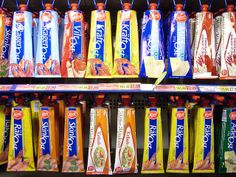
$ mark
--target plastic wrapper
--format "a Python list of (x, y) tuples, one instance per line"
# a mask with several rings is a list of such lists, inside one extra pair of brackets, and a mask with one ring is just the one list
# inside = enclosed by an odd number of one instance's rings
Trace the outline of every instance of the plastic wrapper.
[(62, 59), (61, 69), (62, 77), (84, 77), (85, 75), (87, 60), (86, 38), (85, 33), (85, 26), (84, 17), (82, 12), (78, 10), (71, 10), (67, 12), (66, 11), (65, 20), (65, 26), (64, 35)]
[(221, 59), (222, 55), (221, 57), (222, 49), (222, 17), (221, 15), (216, 17), (215, 18), (214, 23), (215, 35), (216, 51), (216, 65), (217, 75), (220, 75), (221, 69)]
[(58, 171), (58, 153), (57, 155), (58, 149), (57, 151), (58, 146), (55, 139), (56, 139), (56, 127), (54, 107), (46, 107), (42, 106), (44, 107), (40, 107), (39, 116), (39, 128), (38, 149), (38, 153), (37, 170), (40, 171)]
[(82, 122), (81, 109), (80, 107), (66, 107), (65, 112), (65, 123), (64, 140), (63, 159), (63, 163), (62, 172), (84, 172), (84, 168), (83, 149), (82, 126)]
[(4, 12), (0, 12), (0, 77), (6, 77), (8, 76), (9, 66), (9, 57), (10, 45), (11, 37), (12, 21), (11, 17), (7, 16)]
[(105, 10), (94, 10), (96, 11), (92, 11), (91, 18), (91, 22), (89, 47), (88, 52), (88, 60), (86, 72), (86, 78), (111, 78), (112, 76), (113, 59), (112, 52), (112, 42), (111, 25), (110, 12)]
[[(187, 12), (180, 10), (182, 11), (173, 11), (170, 15), (170, 25), (168, 39), (168, 68), (167, 77), (172, 78), (191, 78), (192, 76), (192, 69), (191, 54), (190, 33), (190, 27), (189, 23), (188, 14)], [(176, 4), (179, 5), (181, 4)]]
[(10, 106), (0, 105), (0, 137), (1, 135), (0, 142), (0, 165), (7, 163), (8, 159), (9, 143), (10, 130), (11, 114), (11, 108)]
[(39, 18), (39, 27), (38, 31), (37, 50), (36, 59), (35, 72), (35, 76), (38, 77), (59, 77), (61, 76), (60, 67), (59, 46), (59, 17), (57, 12), (53, 10), (50, 10), (51, 9), (50, 5), (49, 7), (45, 7), (49, 9), (49, 10), (46, 10), (40, 11)]
[(27, 11), (20, 10), (15, 12), (14, 11), (12, 30), (11, 42), (10, 57), (9, 73), (9, 77), (33, 77), (34, 73), (34, 65), (33, 52), (32, 31), (32, 13)]
[(211, 107), (199, 107), (197, 111), (197, 115), (195, 125), (195, 141), (194, 156), (193, 173), (214, 173), (215, 171), (214, 156), (214, 132), (213, 115), (213, 111)]
[(118, 108), (117, 125), (117, 133), (116, 150), (115, 161), (114, 170), (114, 174), (127, 174), (138, 173), (137, 164), (137, 150), (136, 131), (135, 114), (135, 110), (134, 108), (126, 107), (121, 107), (123, 108)]
[(194, 62), (194, 58), (195, 44), (195, 31), (196, 21), (195, 17), (193, 18), (194, 17), (190, 18), (189, 19), (190, 33), (190, 37), (191, 51), (191, 61), (193, 65)]
[(236, 173), (236, 108), (228, 108), (223, 110), (222, 121), (221, 130), (220, 149), (220, 153), (219, 172), (222, 173)]
[(166, 172), (171, 173), (189, 173), (189, 141), (188, 120), (188, 113), (187, 108), (182, 107), (178, 107), (176, 108), (172, 108), (171, 115), (171, 129), (170, 134), (171, 132), (170, 139), (170, 145), (168, 159), (167, 168)]
[(39, 23), (39, 18), (37, 18), (33, 13), (33, 21), (32, 32), (33, 48), (33, 54), (34, 64), (36, 63), (36, 59), (37, 47), (38, 31)]
[(117, 17), (116, 36), (115, 48), (114, 57), (114, 62), (113, 75), (114, 77), (125, 78), (129, 77), (130, 78), (137, 78), (139, 73), (139, 40), (138, 31), (137, 16), (135, 11), (134, 10), (130, 10), (130, 4), (125, 2), (124, 6), (124, 10), (122, 10), (118, 11)]
[(91, 175), (100, 175), (98, 174), (105, 175), (111, 175), (112, 173), (111, 167), (110, 152), (110, 146), (109, 131), (108, 110), (107, 108), (97, 107), (96, 108), (92, 108), (90, 114), (90, 127), (89, 144), (88, 159), (87, 170), (86, 174)]
[(7, 171), (35, 171), (34, 156), (33, 149), (32, 132), (31, 115), (30, 108), (28, 107), (14, 107), (12, 108), (11, 117), (10, 139), (9, 147), (8, 162)]
[(208, 7), (209, 6), (204, 4), (202, 5), (203, 11), (201, 12), (196, 13), (196, 23), (195, 38), (195, 42), (194, 63), (194, 67), (193, 78), (196, 79), (206, 79), (217, 78), (216, 68), (215, 53), (215, 35), (214, 30), (213, 15), (212, 13), (207, 11)]
[(165, 70), (165, 58), (164, 43), (164, 39), (163, 24), (161, 12), (158, 10), (148, 10), (144, 12), (142, 23), (142, 27), (141, 48), (141, 66), (139, 76), (143, 78), (157, 78), (161, 76)]
[(163, 154), (163, 146), (162, 127), (161, 112), (161, 108), (154, 107), (150, 107), (145, 109), (145, 117), (144, 138), (144, 145), (143, 160), (142, 169), (141, 173), (145, 174), (149, 174), (164, 173)]
[(236, 12), (232, 11), (233, 12), (229, 11), (231, 12), (226, 12), (222, 14), (222, 46), (221, 63), (221, 67), (220, 78), (223, 79), (236, 79), (236, 49), (235, 51), (236, 45), (236, 41), (235, 43), (236, 37)]

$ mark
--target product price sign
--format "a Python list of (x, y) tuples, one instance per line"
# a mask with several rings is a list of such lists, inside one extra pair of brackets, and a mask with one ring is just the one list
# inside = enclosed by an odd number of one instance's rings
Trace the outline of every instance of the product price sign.
[(216, 92), (216, 88), (215, 90), (216, 86), (208, 86), (210, 85), (206, 86), (202, 86), (200, 85), (198, 86), (199, 90), (199, 91), (204, 93), (204, 92), (208, 93), (208, 92), (212, 93)]
[(34, 85), (23, 85), (19, 84), (21, 85), (17, 85), (15, 89), (15, 91), (24, 91), (33, 92), (34, 90)]
[(178, 92), (187, 92), (188, 90), (186, 85), (176, 85), (175, 87), (175, 91)]
[(13, 86), (11, 85), (0, 85), (0, 91), (3, 92), (10, 91), (11, 90)]
[(119, 83), (118, 86), (118, 90), (140, 90), (141, 86), (141, 84), (139, 83)]
[(172, 92), (176, 90), (175, 87), (175, 85), (157, 85), (154, 87), (154, 91), (159, 92)]
[(47, 85), (35, 85), (34, 87), (34, 91), (47, 91)]
[(216, 92), (230, 93), (235, 92), (236, 92), (236, 87), (234, 86), (217, 86), (216, 88)]

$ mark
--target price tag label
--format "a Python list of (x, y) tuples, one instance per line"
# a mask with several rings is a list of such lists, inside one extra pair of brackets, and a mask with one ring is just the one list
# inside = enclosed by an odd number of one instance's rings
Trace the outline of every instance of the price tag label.
[(35, 85), (34, 87), (34, 91), (46, 91), (47, 89), (47, 85)]
[(17, 85), (15, 89), (15, 91), (30, 91), (28, 92), (32, 91), (30, 92), (34, 91), (34, 86), (32, 85)]
[(184, 92), (188, 91), (187, 86), (185, 85), (176, 85), (175, 87), (175, 91), (180, 92)]
[(228, 93), (236, 92), (236, 87), (230, 86), (217, 86), (216, 88), (216, 92), (221, 92), (226, 93), (230, 92)]
[(3, 92), (7, 91), (10, 91), (12, 89), (12, 85), (1, 85), (0, 87), (0, 91), (5, 91)]

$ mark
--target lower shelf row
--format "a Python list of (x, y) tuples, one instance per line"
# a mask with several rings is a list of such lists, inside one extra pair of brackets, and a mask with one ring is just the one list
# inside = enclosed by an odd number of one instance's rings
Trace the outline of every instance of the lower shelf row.
[[(225, 102), (220, 115), (216, 108), (217, 103), (212, 104), (209, 99), (203, 98), (197, 99), (185, 100), (179, 97), (170, 98), (170, 102), (168, 110), (171, 121), (170, 130), (170, 140), (168, 157), (166, 170), (164, 169), (163, 150), (163, 132), (167, 130), (162, 128), (162, 120), (161, 107), (158, 106), (156, 97), (149, 97), (149, 103), (145, 109), (144, 128), (144, 146), (141, 173), (147, 174), (162, 173), (189, 173), (190, 169), (194, 173), (213, 173), (216, 171), (222, 173), (236, 173), (236, 98), (229, 99)], [(53, 103), (47, 99), (40, 100), (29, 100), (25, 101), (24, 98), (20, 98), (15, 102), (11, 102), (5, 97), (1, 97), (0, 114), (0, 132), (3, 138), (0, 139), (0, 164), (7, 163), (7, 171), (59, 171), (60, 157), (60, 149), (63, 149), (62, 172), (85, 172), (84, 153), (84, 133), (86, 129), (84, 125), (86, 103), (76, 97), (71, 97), (66, 103), (62, 100), (57, 100)], [(97, 174), (127, 174), (138, 173), (137, 152), (136, 126), (135, 109), (130, 105), (131, 99), (129, 95), (121, 95), (121, 105), (118, 109), (117, 118), (117, 130), (114, 169), (111, 169), (111, 159), (109, 129), (109, 123), (111, 119), (109, 102), (104, 102), (104, 95), (98, 95), (95, 100), (95, 105), (90, 111), (90, 120), (89, 143), (88, 157), (86, 174), (90, 175)], [(193, 168), (188, 167), (190, 163), (193, 163)], [(37, 162), (33, 161), (37, 156)]]

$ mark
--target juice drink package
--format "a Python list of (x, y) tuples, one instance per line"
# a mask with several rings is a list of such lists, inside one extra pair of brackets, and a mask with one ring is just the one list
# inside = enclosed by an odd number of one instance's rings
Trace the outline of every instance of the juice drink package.
[(61, 71), (62, 77), (80, 77), (80, 78), (85, 76), (86, 67), (87, 59), (86, 38), (85, 33), (85, 26), (84, 17), (82, 11), (78, 10), (78, 4), (71, 4), (72, 8), (73, 9), (65, 13), (65, 24), (64, 37), (63, 42)]
[(117, 17), (116, 38), (115, 46), (114, 61), (113, 75), (114, 77), (123, 78), (127, 77), (132, 78), (136, 78), (138, 77), (139, 69), (139, 42), (138, 31), (137, 16), (135, 11), (130, 9), (130, 3), (124, 3), (124, 9), (119, 11), (118, 12)]
[(90, 127), (89, 144), (88, 159), (87, 172), (86, 174), (90, 175), (99, 174), (108, 175), (112, 175), (110, 155), (109, 129), (108, 114), (108, 110), (107, 108), (99, 107), (95, 107), (97, 108), (92, 108), (90, 114)]
[(32, 13), (27, 11), (26, 12), (26, 7), (25, 3), (20, 5), (20, 10), (15, 12), (14, 13), (12, 29), (11, 41), (10, 58), (9, 63), (10, 61), (9, 70), (9, 77), (33, 77), (34, 72), (33, 53), (32, 31)]
[(117, 133), (116, 152), (115, 159), (114, 172), (115, 174), (119, 174), (138, 173), (137, 164), (137, 149), (136, 132), (135, 113), (135, 109), (130, 107), (120, 107), (122, 108), (118, 108), (117, 125)]
[(221, 57), (222, 49), (221, 51), (222, 45), (222, 18), (224, 18), (220, 15), (216, 17), (215, 16), (214, 27), (215, 31), (215, 35), (216, 51), (216, 65), (217, 75), (220, 75), (221, 69)]
[(191, 53), (190, 32), (190, 28), (189, 24), (188, 13), (184, 11), (183, 10), (183, 5), (181, 4), (176, 4), (176, 8), (175, 11), (171, 12), (170, 17), (170, 25), (168, 39), (168, 68), (167, 77), (172, 78), (191, 78), (192, 76), (192, 70)]
[(157, 78), (161, 76), (165, 70), (165, 62), (164, 41), (163, 22), (162, 18), (161, 11), (157, 10), (157, 4), (153, 3), (150, 3), (150, 10), (145, 11), (143, 17), (142, 25), (141, 54), (141, 66), (139, 76), (143, 78)]
[(6, 77), (8, 76), (9, 62), (9, 55), (10, 45), (11, 37), (12, 21), (11, 17), (10, 17), (4, 13), (4, 11), (0, 9), (0, 77)]
[(38, 155), (37, 170), (42, 171), (58, 171), (58, 163), (57, 150), (58, 146), (57, 146), (55, 138), (56, 138), (55, 115), (54, 108), (52, 107), (48, 107), (42, 106), (41, 108), (40, 106), (39, 117), (39, 130), (38, 149)]
[(187, 108), (181, 107), (173, 107), (171, 113), (171, 129), (170, 134), (171, 132), (170, 141), (170, 145), (168, 159), (167, 168), (166, 172), (173, 173), (189, 173), (189, 142), (188, 121), (188, 112)]
[(65, 112), (65, 123), (64, 140), (63, 159), (63, 163), (62, 172), (84, 172), (84, 168), (83, 149), (82, 126), (82, 121), (81, 108), (79, 107), (66, 107)]
[(222, 46), (221, 63), (221, 67), (220, 78), (223, 79), (236, 79), (236, 49), (235, 51), (236, 45), (235, 41), (236, 39), (236, 13), (234, 10), (234, 5), (229, 5), (228, 8), (228, 12), (224, 12), (222, 15)]
[(10, 130), (11, 114), (11, 108), (10, 106), (0, 105), (0, 131), (1, 135), (0, 142), (0, 165), (7, 163), (8, 159), (9, 143)]
[(33, 21), (32, 32), (33, 48), (33, 53), (34, 63), (36, 63), (36, 59), (37, 47), (38, 31), (39, 23), (39, 19), (34, 13), (33, 16)]
[(35, 73), (36, 77), (59, 77), (61, 76), (60, 69), (59, 46), (59, 16), (57, 12), (53, 10), (52, 9), (52, 5), (50, 4), (45, 4), (46, 10), (44, 10), (40, 11), (39, 18), (38, 40), (37, 47), (36, 62), (35, 69)]
[(112, 41), (111, 36), (112, 38), (111, 29), (111, 25), (110, 12), (105, 10), (104, 9), (104, 4), (102, 3), (98, 3), (97, 5), (98, 9), (93, 11), (92, 10), (91, 18), (90, 39), (89, 43), (88, 56), (88, 60), (86, 74), (86, 78), (111, 78), (112, 76), (113, 61), (112, 52)]
[(214, 173), (215, 169), (214, 160), (214, 134), (213, 113), (213, 109), (210, 107), (199, 107), (197, 111), (197, 119), (195, 125), (195, 141), (194, 156), (193, 173)]
[(194, 63), (194, 67), (193, 78), (196, 79), (204, 79), (217, 78), (216, 68), (215, 53), (215, 38), (213, 18), (213, 14), (210, 12), (208, 12), (208, 5), (204, 4), (202, 6), (202, 12), (200, 12), (196, 13), (196, 21), (195, 42)]
[(220, 149), (220, 155), (219, 172), (222, 173), (235, 173), (236, 171), (236, 140), (235, 142), (236, 136), (236, 108), (228, 108), (223, 110), (221, 130)]
[(141, 173), (146, 174), (164, 173), (163, 156), (163, 152), (162, 127), (161, 112), (161, 108), (155, 107), (148, 107), (150, 108), (146, 108), (145, 113), (144, 142), (143, 160), (142, 169)]
[(38, 141), (39, 125), (39, 109), (41, 105), (42, 107), (42, 105), (39, 100), (33, 100), (30, 102), (31, 114), (32, 121), (33, 139), (34, 153), (35, 157), (37, 157), (38, 151)]
[(31, 115), (30, 108), (28, 107), (22, 107), (18, 106), (12, 108), (11, 117), (10, 139), (9, 147), (8, 162), (7, 171), (35, 171), (34, 157), (33, 150), (32, 132)]

